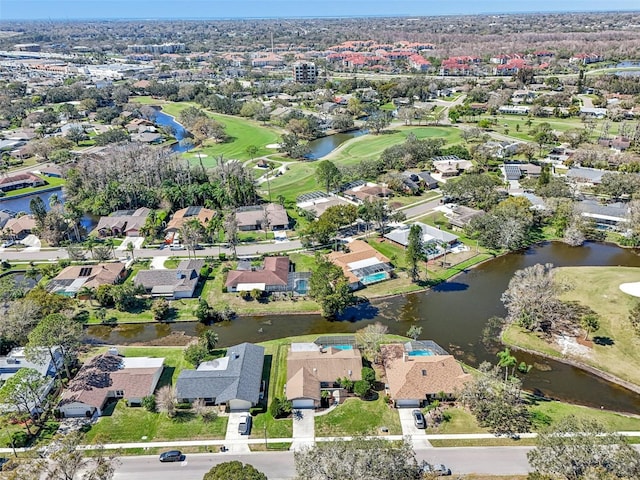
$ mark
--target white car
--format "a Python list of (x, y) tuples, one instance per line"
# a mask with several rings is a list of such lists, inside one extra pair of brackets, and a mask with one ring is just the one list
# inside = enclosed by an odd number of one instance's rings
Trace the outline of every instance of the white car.
[(0, 246), (2, 248), (7, 248), (12, 246), (15, 245), (16, 242), (12, 240), (5, 240)]

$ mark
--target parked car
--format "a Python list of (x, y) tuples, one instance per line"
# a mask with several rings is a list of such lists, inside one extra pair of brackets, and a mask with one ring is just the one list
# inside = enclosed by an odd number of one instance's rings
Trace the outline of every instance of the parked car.
[(426, 427), (426, 421), (424, 416), (420, 410), (416, 409), (412, 411), (415, 427), (421, 429), (425, 429)]
[(451, 470), (443, 464), (430, 464), (423, 461), (421, 467), (423, 474), (435, 474), (439, 476), (447, 476), (451, 475)]
[(159, 458), (160, 462), (175, 462), (184, 460), (185, 457), (180, 450), (172, 450), (161, 453)]
[(245, 415), (240, 418), (240, 423), (238, 428), (238, 432), (242, 435), (249, 435), (251, 431), (252, 421), (252, 417), (249, 415)]
[(11, 247), (11, 246), (15, 245), (15, 241), (11, 240), (5, 240), (0, 246), (0, 247), (5, 248)]
[(170, 250), (185, 250), (186, 248), (184, 245), (180, 244), (172, 244), (170, 248)]

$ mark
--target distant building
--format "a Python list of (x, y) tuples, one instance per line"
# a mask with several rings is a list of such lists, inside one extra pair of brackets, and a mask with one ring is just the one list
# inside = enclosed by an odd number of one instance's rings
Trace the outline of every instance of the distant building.
[(39, 44), (33, 43), (26, 43), (24, 44), (18, 44), (14, 45), (14, 49), (17, 51), (32, 52), (37, 52), (41, 51), (41, 47)]
[(185, 50), (185, 44), (181, 43), (165, 43), (163, 44), (137, 45), (129, 45), (127, 48), (128, 51), (134, 53), (149, 53), (158, 55), (159, 54), (170, 54), (177, 53), (181, 52)]
[(37, 187), (46, 185), (46, 181), (39, 177), (31, 173), (23, 173), (0, 178), (0, 191), (6, 192), (29, 187)]
[(295, 81), (299, 83), (306, 83), (311, 84), (316, 82), (317, 78), (317, 69), (315, 64), (311, 62), (304, 62), (300, 61), (293, 64), (293, 76)]

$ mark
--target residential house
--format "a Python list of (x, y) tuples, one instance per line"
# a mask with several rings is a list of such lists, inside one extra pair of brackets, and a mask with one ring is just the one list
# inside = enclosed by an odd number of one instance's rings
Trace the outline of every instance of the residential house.
[(472, 376), (465, 372), (453, 356), (449, 355), (432, 342), (408, 342), (404, 344), (389, 344), (381, 346), (381, 354), (387, 380), (388, 394), (396, 407), (413, 408), (419, 408), (442, 393), (450, 397), (455, 396), (462, 388), (466, 382), (471, 380)]
[(601, 119), (607, 116), (607, 108), (591, 107), (581, 107), (579, 111), (579, 115), (587, 117), (596, 118)]
[(474, 217), (485, 214), (482, 210), (474, 209), (473, 208), (461, 205), (454, 205), (445, 212), (445, 216), (449, 221), (450, 225), (461, 230), (465, 228), (471, 221)]
[(628, 203), (619, 202), (607, 204), (602, 204), (596, 200), (587, 199), (576, 203), (575, 207), (578, 212), (580, 212), (581, 216), (594, 222), (598, 228), (609, 230), (625, 230), (629, 222), (629, 207)]
[(135, 133), (131, 134), (131, 141), (136, 142), (150, 144), (159, 144), (163, 142), (165, 138), (161, 134), (152, 132), (143, 132), (141, 133)]
[[(18, 347), (13, 349), (5, 356), (0, 356), (0, 387), (6, 381), (14, 375), (21, 369), (26, 368), (34, 369), (45, 378), (46, 382), (40, 393), (40, 398), (44, 399), (54, 387), (56, 374), (63, 366), (64, 359), (61, 347), (54, 347), (50, 350), (45, 347), (36, 347), (32, 358), (28, 360), (24, 347)], [(35, 404), (31, 406), (32, 413), (36, 412), (40, 409), (41, 405)], [(10, 409), (9, 405), (5, 406)]]
[(146, 292), (152, 296), (159, 297), (164, 297), (170, 299), (193, 298), (198, 283), (200, 271), (204, 265), (204, 260), (198, 259), (184, 260), (179, 263), (177, 269), (147, 270), (140, 270), (136, 275), (133, 281), (135, 285), (143, 287)]
[[(459, 237), (456, 235), (432, 226), (419, 222), (415, 222), (411, 225), (416, 225), (420, 227), (422, 235), (423, 248), (428, 258), (435, 258), (445, 253), (450, 247), (458, 242)], [(399, 227), (392, 230), (383, 236), (393, 242), (406, 248), (409, 242), (410, 225), (400, 225)]]
[(339, 196), (328, 196), (323, 192), (317, 192), (322, 195), (319, 195), (313, 198), (309, 197), (305, 197), (297, 203), (297, 207), (313, 213), (316, 218), (320, 218), (328, 208), (339, 205), (352, 205), (355, 203)]
[(119, 236), (123, 235), (132, 237), (141, 235), (141, 230), (144, 225), (151, 210), (145, 207), (141, 207), (134, 211), (128, 210), (124, 210), (113, 212), (110, 216), (101, 217), (95, 229), (101, 236)]
[(627, 150), (631, 144), (631, 140), (628, 138), (620, 136), (617, 136), (612, 139), (608, 138), (600, 138), (597, 143), (602, 146), (607, 147), (620, 152)]
[(123, 357), (114, 352), (94, 356), (82, 366), (74, 378), (69, 382), (62, 395), (58, 407), (63, 417), (90, 417), (94, 415), (101, 416), (108, 399), (126, 399), (129, 405), (141, 405), (143, 398), (153, 394), (163, 371), (164, 358), (136, 357)]
[(95, 265), (73, 265), (65, 268), (47, 283), (47, 290), (50, 292), (72, 297), (77, 295), (83, 288), (97, 289), (100, 285), (112, 285), (124, 279), (126, 275), (126, 268), (124, 263), (118, 262), (113, 263), (102, 263)]
[(528, 115), (531, 107), (524, 105), (503, 105), (498, 108), (498, 112), (502, 114), (521, 115)]
[(328, 391), (335, 401), (345, 397), (344, 392), (337, 381), (343, 377), (355, 382), (362, 379), (362, 358), (360, 350), (350, 345), (341, 345), (339, 349), (334, 346), (324, 346), (313, 343), (292, 343), (287, 358), (286, 399), (292, 402), (293, 408), (316, 408), (320, 406), (323, 390)]
[(6, 209), (2, 209), (1, 211), (0, 209), (0, 231), (4, 228), (5, 224), (11, 219), (15, 217), (15, 212)]
[(393, 191), (387, 187), (371, 183), (367, 183), (346, 190), (343, 192), (344, 196), (351, 200), (360, 202), (371, 201), (380, 198), (387, 198), (393, 195)]
[(348, 251), (344, 252), (332, 252), (327, 256), (328, 260), (340, 267), (347, 278), (351, 289), (354, 290), (364, 286), (386, 280), (390, 278), (390, 273), (393, 269), (388, 258), (376, 250), (367, 243), (361, 240), (355, 240), (347, 244)]
[(472, 161), (461, 159), (455, 155), (448, 155), (446, 156), (442, 156), (432, 157), (433, 168), (444, 178), (457, 176), (461, 173), (473, 167)]
[(290, 292), (298, 294), (306, 294), (308, 289), (308, 283), (310, 276), (310, 272), (293, 272), (293, 267), (288, 257), (280, 256), (276, 257), (268, 257), (264, 259), (263, 268), (256, 268), (243, 262), (240, 262), (237, 270), (233, 270), (228, 272), (225, 284), (228, 292), (235, 292), (258, 290), (268, 293), (279, 292)]
[(181, 372), (176, 382), (176, 394), (179, 401), (184, 402), (192, 402), (200, 398), (209, 404), (220, 405), (226, 405), (230, 411), (245, 411), (259, 404), (264, 360), (264, 348), (247, 342), (227, 348), (225, 357), (201, 363), (196, 370), (187, 369)]
[(516, 181), (524, 177), (529, 177), (536, 178), (540, 176), (542, 169), (540, 166), (529, 163), (527, 164), (509, 163), (505, 163), (503, 166), (504, 177), (506, 181)]
[(427, 190), (431, 190), (437, 188), (439, 184), (438, 184), (437, 180), (432, 177), (430, 172), (426, 171), (416, 173), (419, 179), (419, 183)]
[(184, 208), (177, 211), (172, 215), (165, 229), (168, 234), (174, 234), (178, 232), (186, 222), (195, 219), (205, 228), (207, 224), (216, 214), (216, 211), (200, 206), (189, 206), (191, 207)]
[(243, 207), (238, 208), (235, 214), (239, 231), (266, 230), (280, 230), (287, 229), (289, 225), (289, 219), (285, 209), (282, 205), (273, 203), (268, 204)]
[(33, 171), (34, 174), (48, 177), (57, 178), (62, 178), (63, 176), (62, 170), (58, 166), (54, 165), (45, 165), (47, 166), (38, 167), (38, 169)]
[(24, 239), (28, 235), (36, 228), (36, 219), (31, 215), (22, 215), (22, 216), (10, 219), (6, 222), (3, 230), (6, 234), (11, 236), (13, 239), (18, 240)]
[(602, 175), (609, 173), (614, 173), (603, 170), (583, 167), (575, 167), (569, 169), (566, 174), (567, 179), (579, 185), (590, 186), (599, 185), (602, 181)]
[(23, 188), (44, 186), (48, 183), (40, 177), (31, 173), (21, 173), (0, 178), (0, 191), (7, 192)]

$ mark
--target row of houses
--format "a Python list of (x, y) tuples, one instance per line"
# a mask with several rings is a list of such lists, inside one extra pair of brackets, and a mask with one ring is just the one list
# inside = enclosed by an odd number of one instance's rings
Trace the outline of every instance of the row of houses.
[[(111, 399), (126, 399), (128, 406), (140, 406), (145, 396), (154, 394), (164, 370), (164, 358), (142, 357), (124, 357), (114, 347), (106, 353), (95, 356), (85, 363), (63, 391), (58, 407), (64, 417), (83, 417), (100, 416)], [(323, 399), (329, 397), (333, 403), (340, 403), (351, 394), (341, 386), (341, 378), (355, 382), (362, 379), (362, 356), (353, 336), (339, 337), (322, 337), (311, 343), (294, 343), (290, 345), (287, 357), (285, 395), (295, 409), (312, 409), (320, 407)], [(223, 357), (201, 363), (197, 368), (181, 370), (175, 383), (176, 396), (179, 402), (190, 403), (201, 398), (208, 405), (218, 405), (230, 411), (245, 411), (259, 404), (264, 397), (268, 378), (264, 368), (264, 347), (245, 342), (227, 348)], [(411, 341), (403, 343), (381, 345), (381, 357), (386, 379), (386, 391), (396, 407), (421, 407), (438, 395), (455, 396), (471, 377), (452, 356), (432, 341)]]

